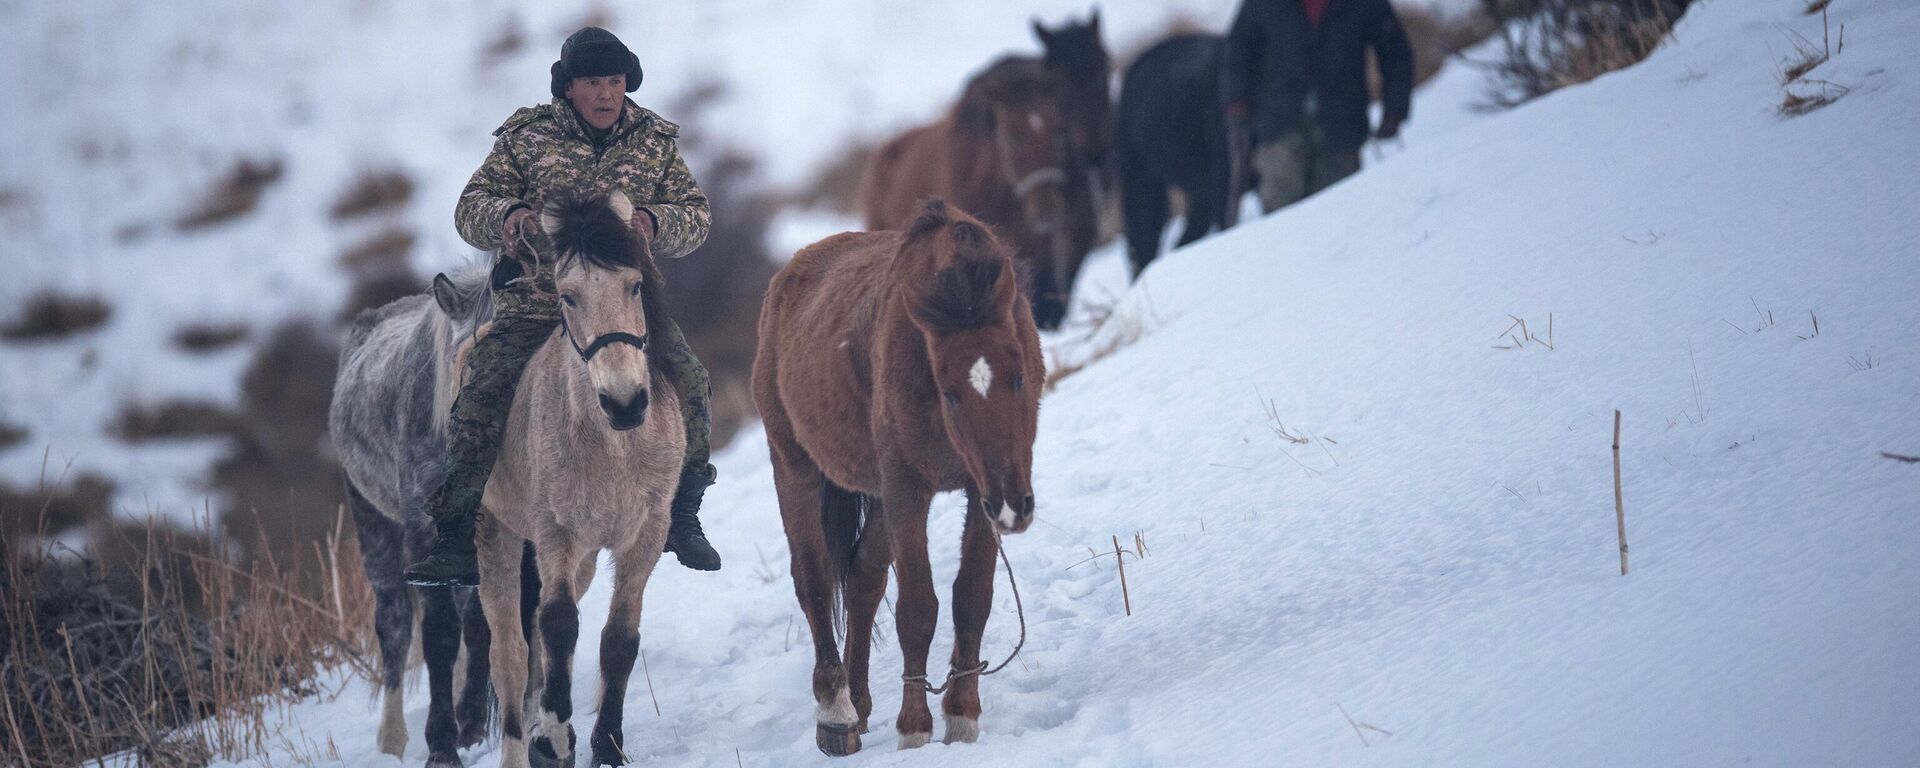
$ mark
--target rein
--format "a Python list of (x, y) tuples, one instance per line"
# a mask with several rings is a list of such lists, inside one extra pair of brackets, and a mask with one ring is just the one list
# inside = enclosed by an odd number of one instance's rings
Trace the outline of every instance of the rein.
[(1024, 618), (1024, 609), (1010, 562), (1006, 554), (1000, 534), (993, 524), (990, 514), (983, 503), (978, 508), (988, 520), (989, 530), (995, 538), (997, 551), (1005, 569), (1014, 599), (1019, 623), (1019, 637), (1014, 647), (1005, 660), (990, 668), (988, 662), (983, 660), (976, 665), (966, 669), (950, 668), (946, 679), (937, 688), (929, 684), (926, 674), (902, 676), (903, 682), (910, 684), (918, 683), (927, 694), (942, 695), (958, 680), (971, 676), (986, 676), (1000, 672), (1010, 664), (1023, 648), (1026, 637), (1026, 626)]
[[(649, 340), (645, 335), (638, 336), (622, 331), (617, 331), (606, 333), (592, 339), (587, 346), (582, 347), (574, 335), (563, 310), (560, 314), (560, 323), (562, 331), (583, 362), (590, 362), (591, 358), (601, 350), (613, 344), (624, 343), (645, 351)], [(536, 263), (541, 259), (538, 252), (522, 230), (519, 234), (519, 242), (534, 258)], [(551, 300), (557, 298), (552, 294), (535, 289), (535, 293)]]

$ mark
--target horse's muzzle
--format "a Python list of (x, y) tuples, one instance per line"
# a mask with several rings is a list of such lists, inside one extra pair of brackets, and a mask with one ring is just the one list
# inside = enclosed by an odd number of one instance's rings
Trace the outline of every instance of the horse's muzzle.
[(1034, 517), (1035, 501), (1033, 496), (1027, 495), (1010, 503), (1003, 499), (990, 499), (987, 506), (989, 516), (998, 531), (1003, 534), (1022, 533), (1029, 527)]
[(646, 389), (639, 389), (624, 404), (602, 392), (598, 397), (598, 402), (608, 417), (610, 426), (617, 431), (627, 431), (641, 426), (644, 422), (649, 400)]

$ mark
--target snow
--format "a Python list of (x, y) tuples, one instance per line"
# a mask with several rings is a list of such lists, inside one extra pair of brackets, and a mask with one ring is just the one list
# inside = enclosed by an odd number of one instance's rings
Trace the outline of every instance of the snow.
[[(1819, 38), (1802, 0), (1702, 0), (1649, 61), (1507, 112), (1470, 118), (1459, 106), (1476, 88), (1454, 71), (1420, 93), (1403, 148), (1315, 198), (1165, 256), (1129, 288), (1117, 248), (1101, 251), (1082, 279), (1083, 296), (1115, 295), (1111, 330), (1049, 338), (1053, 359), (1078, 358), (1129, 323), (1140, 337), (1060, 382), (1043, 403), (1034, 477), (1039, 523), (1007, 544), (1025, 603), (1026, 649), (1006, 671), (984, 681), (980, 743), (892, 751), (899, 651), (883, 618), (873, 664), (877, 700), (866, 752), (830, 761), (812, 747), (811, 652), (792, 591), (763, 437), (751, 429), (725, 451), (702, 519), (729, 566), (715, 575), (665, 565), (651, 580), (642, 632), (647, 669), (628, 691), (625, 742), (639, 765), (1867, 765), (1920, 765), (1917, 585), (1920, 581), (1920, 470), (1879, 453), (1920, 454), (1920, 300), (1920, 185), (1911, 172), (1920, 9), (1902, 0), (1837, 0), (1828, 13), (1847, 45), (1814, 75), (1852, 90), (1805, 117), (1781, 118), (1778, 72), (1792, 32)], [(283, 716), (288, 729), (339, 748), (338, 765), (396, 765), (373, 748), (377, 708), (359, 681), (337, 698), (298, 705)], [(575, 686), (578, 729), (588, 727), (606, 580), (586, 592)], [(952, 582), (961, 504), (936, 498), (931, 522), (936, 585)], [(1610, 444), (1617, 409), (1631, 575), (1619, 575)], [(996, 662), (1010, 649), (1017, 621), (1003, 573), (983, 653)], [(409, 765), (423, 760), (424, 691), (409, 700)], [(1127, 563), (1128, 617), (1110, 552), (1113, 537), (1148, 551)], [(491, 743), (465, 754), (474, 766), (498, 762)], [(944, 622), (931, 658), (950, 647)]]

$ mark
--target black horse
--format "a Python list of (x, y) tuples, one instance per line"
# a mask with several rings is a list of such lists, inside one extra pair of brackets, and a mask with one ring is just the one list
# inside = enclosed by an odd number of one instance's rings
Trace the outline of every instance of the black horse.
[(1186, 246), (1215, 228), (1227, 229), (1235, 224), (1239, 198), (1249, 187), (1245, 141), (1230, 141), (1225, 117), (1220, 73), (1227, 42), (1221, 35), (1191, 34), (1169, 38), (1146, 51), (1129, 66), (1124, 76), (1115, 117), (1114, 146), (1132, 276), (1137, 277), (1158, 254), (1160, 237), (1169, 217), (1169, 187), (1177, 188), (1184, 194), (1186, 224), (1177, 246)]
[(1044, 48), (1042, 59), (1045, 68), (1061, 78), (1060, 105), (1065, 120), (1067, 148), (1070, 160), (1064, 192), (1069, 213), (1065, 220), (1067, 243), (1048, 265), (1038, 265), (1034, 310), (1037, 324), (1044, 329), (1057, 328), (1068, 310), (1072, 288), (1086, 255), (1100, 241), (1099, 220), (1115, 185), (1110, 147), (1112, 116), (1110, 89), (1111, 60), (1102, 38), (1099, 12), (1096, 8), (1084, 23), (1072, 19), (1050, 29), (1037, 19), (1032, 22), (1033, 32)]

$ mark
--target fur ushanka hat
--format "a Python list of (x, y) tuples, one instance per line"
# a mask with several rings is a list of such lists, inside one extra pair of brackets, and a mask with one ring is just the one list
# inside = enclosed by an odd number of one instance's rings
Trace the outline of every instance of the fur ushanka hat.
[(636, 56), (612, 33), (600, 27), (585, 27), (568, 37), (563, 44), (560, 57), (551, 67), (551, 93), (556, 98), (564, 98), (567, 87), (573, 78), (609, 76), (623, 73), (626, 77), (625, 90), (630, 93), (638, 88), (644, 75)]

